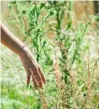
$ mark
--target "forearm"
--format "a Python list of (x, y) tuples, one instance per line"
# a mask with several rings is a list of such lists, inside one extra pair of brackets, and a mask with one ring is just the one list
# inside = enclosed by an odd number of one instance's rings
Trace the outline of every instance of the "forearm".
[(5, 24), (0, 24), (1, 30), (1, 43), (8, 47), (10, 49), (14, 52), (20, 56), (21, 55), (23, 55), (24, 51), (23, 53), (23, 49), (25, 45), (11, 33), (4, 25)]

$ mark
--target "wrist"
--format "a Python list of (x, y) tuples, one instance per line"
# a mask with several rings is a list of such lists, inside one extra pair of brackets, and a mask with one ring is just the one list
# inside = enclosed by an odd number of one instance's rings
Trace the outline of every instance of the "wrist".
[(22, 54), (21, 52), (20, 57), (25, 58), (29, 58), (27, 59), (32, 60), (33, 63), (37, 66), (39, 66), (36, 60), (31, 52), (27, 46), (23, 45), (22, 50)]
[(25, 44), (23, 45), (22, 45), (21, 49), (22, 49), (20, 53), (19, 52), (20, 57), (22, 57), (26, 56), (27, 52), (27, 48), (28, 49)]

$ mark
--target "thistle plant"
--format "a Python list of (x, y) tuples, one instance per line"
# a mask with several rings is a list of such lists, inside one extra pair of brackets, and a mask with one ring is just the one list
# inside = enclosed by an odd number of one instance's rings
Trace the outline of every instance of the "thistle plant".
[[(19, 1), (12, 1), (9, 5), (10, 10), (12, 15), (15, 19), (13, 23), (18, 26), (20, 30), (24, 35), (24, 41), (28, 40), (28, 44), (32, 45), (31, 46), (30, 49), (33, 50), (34, 56), (35, 54), (36, 59), (41, 66), (42, 70), (46, 76), (46, 80), (47, 80), (46, 84), (42, 90), (38, 90), (38, 91), (33, 88), (32, 87), (33, 92), (32, 92), (35, 96), (36, 102), (34, 105), (32, 104), (31, 108), (38, 109), (53, 109), (51, 108), (58, 109), (80, 109), (85, 108), (87, 109), (87, 105), (89, 106), (88, 109), (92, 106), (93, 108), (94, 104), (98, 102), (94, 100), (94, 98), (98, 99), (98, 97), (94, 96), (98, 94), (97, 93), (93, 94), (90, 90), (94, 91), (94, 86), (92, 90), (92, 85), (97, 83), (92, 82), (92, 75), (91, 77), (92, 72), (92, 68), (96, 70), (96, 65), (92, 64), (92, 66), (89, 57), (88, 60), (90, 61), (83, 60), (83, 55), (89, 53), (89, 47), (88, 43), (84, 43), (85, 39), (84, 35), (85, 36), (88, 30), (88, 26), (90, 26), (91, 19), (85, 24), (81, 22), (74, 27), (73, 24), (73, 1)], [(54, 34), (51, 39), (48, 37), (49, 31)], [(91, 95), (93, 98), (93, 100), (91, 99)], [(67, 15), (67, 19), (65, 18)], [(90, 103), (92, 103), (91, 105), (90, 107)], [(89, 102), (85, 102), (88, 101), (89, 99)], [(73, 75), (75, 74), (76, 76)]]

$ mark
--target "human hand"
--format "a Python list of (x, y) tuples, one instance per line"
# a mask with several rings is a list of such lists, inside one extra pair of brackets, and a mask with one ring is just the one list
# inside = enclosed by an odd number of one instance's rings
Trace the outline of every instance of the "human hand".
[(44, 76), (41, 71), (39, 66), (36, 61), (27, 47), (24, 47), (24, 50), (23, 55), (20, 56), (22, 63), (27, 73), (27, 86), (30, 82), (31, 77), (33, 82), (35, 88), (42, 88), (43, 84), (45, 84), (45, 80)]

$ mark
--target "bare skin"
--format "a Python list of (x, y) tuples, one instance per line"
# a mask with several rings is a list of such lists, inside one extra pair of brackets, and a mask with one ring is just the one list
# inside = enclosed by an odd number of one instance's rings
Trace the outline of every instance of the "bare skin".
[(17, 54), (20, 58), (25, 69), (27, 73), (27, 86), (30, 82), (31, 77), (35, 88), (42, 88), (43, 84), (45, 84), (45, 79), (43, 74), (42, 73), (38, 64), (30, 51), (25, 45), (25, 44), (18, 39), (6, 28), (4, 24), (1, 23), (0, 25), (1, 31), (1, 43), (10, 49)]

